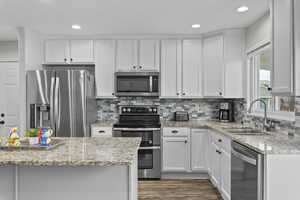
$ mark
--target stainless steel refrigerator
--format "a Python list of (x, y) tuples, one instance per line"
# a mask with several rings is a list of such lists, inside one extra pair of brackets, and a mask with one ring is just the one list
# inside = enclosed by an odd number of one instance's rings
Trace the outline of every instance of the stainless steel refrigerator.
[(94, 76), (89, 72), (85, 70), (39, 70), (35, 71), (28, 71), (26, 79), (27, 89), (27, 129), (36, 128), (52, 128), (56, 137), (85, 137), (90, 136), (90, 126), (96, 119), (96, 102), (94, 96), (95, 85)]

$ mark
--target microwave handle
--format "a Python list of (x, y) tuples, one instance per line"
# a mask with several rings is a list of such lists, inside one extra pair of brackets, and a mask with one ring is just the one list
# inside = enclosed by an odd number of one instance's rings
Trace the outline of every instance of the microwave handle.
[(149, 82), (150, 92), (153, 92), (153, 78), (151, 75), (149, 78)]

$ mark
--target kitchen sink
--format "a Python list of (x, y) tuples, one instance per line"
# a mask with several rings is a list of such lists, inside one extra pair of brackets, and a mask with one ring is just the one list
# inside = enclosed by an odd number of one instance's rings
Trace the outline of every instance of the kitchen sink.
[(269, 134), (261, 130), (250, 128), (241, 128), (237, 129), (237, 128), (235, 129), (227, 129), (228, 132), (238, 135), (247, 135), (252, 136), (250, 135), (256, 136), (262, 135), (261, 136), (269, 135)]

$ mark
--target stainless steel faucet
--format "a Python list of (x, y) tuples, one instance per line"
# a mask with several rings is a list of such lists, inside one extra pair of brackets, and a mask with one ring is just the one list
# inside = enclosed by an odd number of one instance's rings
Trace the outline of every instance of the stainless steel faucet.
[(268, 131), (268, 130), (270, 127), (268, 123), (267, 114), (267, 105), (265, 101), (261, 98), (259, 98), (257, 99), (252, 101), (250, 104), (248, 111), (248, 113), (251, 113), (252, 112), (252, 108), (253, 106), (256, 102), (260, 102), (264, 104), (264, 120), (263, 127), (264, 131)]

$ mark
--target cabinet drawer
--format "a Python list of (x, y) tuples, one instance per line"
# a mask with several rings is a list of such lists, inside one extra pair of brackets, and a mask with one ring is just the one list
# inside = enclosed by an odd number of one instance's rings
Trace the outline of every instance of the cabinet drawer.
[(216, 144), (219, 148), (226, 150), (228, 152), (232, 151), (231, 150), (231, 140), (227, 137), (219, 133), (211, 131), (213, 132), (211, 132), (212, 136), (212, 142)]
[(163, 136), (166, 137), (188, 137), (190, 133), (190, 129), (189, 128), (177, 127), (166, 127), (168, 128), (163, 128)]
[(105, 136), (112, 136), (112, 127), (92, 127), (92, 137)]

